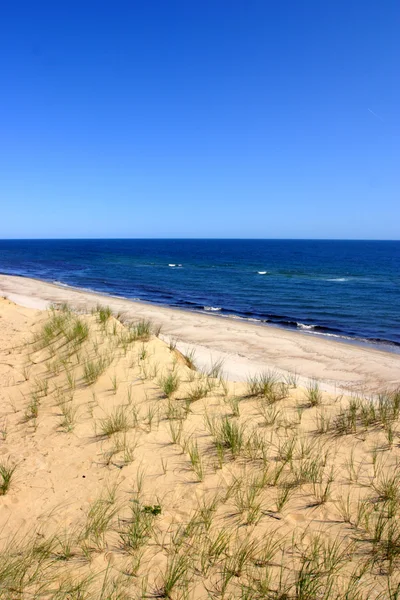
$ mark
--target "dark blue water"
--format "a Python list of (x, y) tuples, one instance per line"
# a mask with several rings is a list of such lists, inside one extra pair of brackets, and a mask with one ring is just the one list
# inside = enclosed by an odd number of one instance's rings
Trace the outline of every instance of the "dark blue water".
[(32, 277), (128, 298), (134, 298), (154, 303), (238, 317), (305, 331), (315, 335), (326, 335), (400, 346), (400, 242), (358, 241), (240, 240), (42, 240), (36, 241), (2, 240), (0, 244), (0, 272)]

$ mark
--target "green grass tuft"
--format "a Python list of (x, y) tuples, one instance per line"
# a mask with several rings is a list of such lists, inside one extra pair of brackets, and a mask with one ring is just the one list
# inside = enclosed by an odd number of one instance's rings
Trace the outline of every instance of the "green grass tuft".
[(12, 465), (2, 462), (4, 463), (0, 463), (0, 475), (1, 479), (0, 484), (0, 495), (5, 495), (8, 491), (10, 487), (12, 478), (16, 468), (16, 465)]

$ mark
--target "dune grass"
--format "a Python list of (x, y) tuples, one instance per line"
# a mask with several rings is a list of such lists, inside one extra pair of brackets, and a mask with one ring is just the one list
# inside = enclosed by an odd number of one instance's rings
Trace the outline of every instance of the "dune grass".
[(167, 398), (171, 398), (172, 395), (179, 389), (180, 383), (180, 379), (177, 373), (174, 371), (160, 377), (157, 383)]
[(105, 371), (112, 362), (112, 356), (109, 354), (104, 354), (92, 359), (88, 358), (84, 361), (83, 370), (83, 379), (86, 385), (91, 385), (96, 382), (99, 378)]
[(193, 371), (197, 371), (196, 361), (195, 357), (196, 353), (195, 349), (190, 349), (192, 350), (187, 350), (183, 355), (183, 357), (185, 361), (186, 366)]
[(99, 424), (97, 428), (98, 435), (105, 437), (111, 437), (113, 434), (128, 431), (132, 426), (132, 422), (130, 414), (128, 408), (123, 406), (117, 406), (111, 414), (100, 420)]
[(11, 464), (8, 462), (0, 462), (0, 478), (1, 476), (0, 485), (0, 496), (6, 495), (9, 490), (14, 473), (16, 469), (16, 465)]

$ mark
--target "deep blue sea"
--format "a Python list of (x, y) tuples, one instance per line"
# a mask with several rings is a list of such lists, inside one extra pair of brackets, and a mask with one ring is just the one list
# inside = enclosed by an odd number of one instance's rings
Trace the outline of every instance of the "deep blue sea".
[(0, 273), (26, 276), (123, 297), (138, 299), (153, 303), (245, 319), (305, 331), (314, 335), (322, 335), (386, 345), (390, 350), (400, 346), (400, 242), (392, 241), (230, 240), (178, 240), (0, 240)]

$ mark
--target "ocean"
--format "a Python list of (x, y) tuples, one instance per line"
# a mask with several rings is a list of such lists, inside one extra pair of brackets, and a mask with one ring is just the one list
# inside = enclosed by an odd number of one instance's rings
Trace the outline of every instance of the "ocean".
[(120, 240), (0, 240), (0, 273), (25, 276), (116, 296), (267, 324), (350, 341), (373, 344), (393, 351), (400, 350), (400, 241), (262, 240), (202, 240), (184, 239)]

